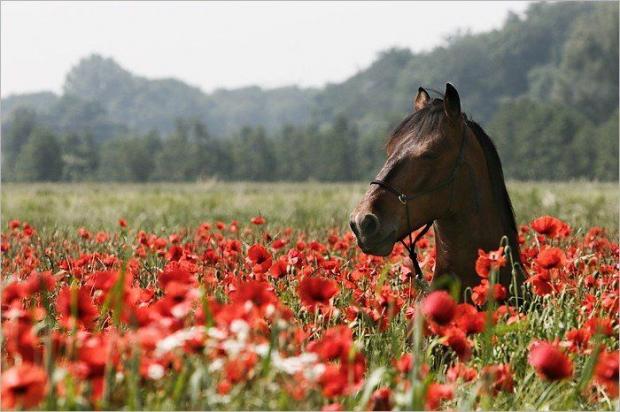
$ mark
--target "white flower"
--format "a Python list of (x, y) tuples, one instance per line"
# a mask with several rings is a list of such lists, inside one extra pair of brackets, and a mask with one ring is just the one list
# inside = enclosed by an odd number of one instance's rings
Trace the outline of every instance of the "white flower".
[(230, 356), (235, 356), (239, 354), (246, 346), (245, 344), (236, 340), (232, 339), (227, 339), (229, 340), (225, 340), (222, 344), (222, 349)]
[(207, 331), (207, 335), (210, 337), (214, 339), (221, 340), (226, 339), (227, 335), (225, 332), (220, 329), (214, 327), (210, 327)]
[(268, 352), (269, 348), (270, 345), (266, 343), (261, 343), (263, 344), (255, 345), (254, 348), (255, 353), (261, 356), (266, 356)]
[(165, 371), (162, 365), (155, 363), (153, 364), (152, 364), (148, 367), (147, 374), (150, 379), (157, 380), (161, 379), (164, 375)]
[(313, 381), (317, 380), (318, 379), (322, 376), (326, 369), (325, 365), (321, 363), (316, 363), (313, 367), (304, 369), (304, 375), (308, 380)]
[(183, 345), (185, 341), (195, 337), (199, 337), (200, 333), (199, 329), (195, 327), (191, 327), (186, 329), (180, 330), (166, 337), (158, 342), (155, 350), (155, 354), (160, 357), (174, 349)]
[(279, 353), (275, 352), (272, 358), (273, 365), (277, 368), (288, 374), (293, 375), (299, 372), (305, 371), (307, 369), (316, 362), (317, 358), (316, 354), (312, 353), (303, 353), (299, 356), (284, 358), (280, 357)]
[(220, 358), (218, 358), (214, 360), (209, 364), (208, 369), (209, 372), (215, 372), (221, 370), (224, 364), (224, 360)]
[(231, 332), (236, 335), (238, 340), (241, 342), (245, 342), (249, 334), (250, 329), (248, 323), (240, 319), (236, 319), (231, 322), (230, 327)]
[(269, 304), (265, 309), (265, 313), (266, 317), (270, 317), (274, 314), (275, 310), (275, 306), (273, 304)]

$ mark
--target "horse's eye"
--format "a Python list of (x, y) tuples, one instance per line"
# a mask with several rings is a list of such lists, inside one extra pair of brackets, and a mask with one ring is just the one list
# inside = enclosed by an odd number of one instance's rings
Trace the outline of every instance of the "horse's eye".
[(429, 160), (437, 159), (439, 156), (436, 152), (428, 151), (425, 152), (421, 154), (421, 156), (422, 159)]

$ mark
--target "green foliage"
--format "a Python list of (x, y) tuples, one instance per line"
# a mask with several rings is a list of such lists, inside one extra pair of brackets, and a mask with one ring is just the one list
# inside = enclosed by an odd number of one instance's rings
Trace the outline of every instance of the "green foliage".
[(618, 77), (619, 46), (618, 39), (619, 28), (618, 13), (618, 3), (600, 4), (592, 13), (580, 16), (572, 27), (568, 38), (565, 43), (558, 75), (555, 79), (553, 91), (555, 100), (576, 106), (585, 113), (597, 120), (605, 120), (618, 106)]
[(102, 180), (132, 181), (141, 182), (147, 181), (153, 172), (155, 166), (152, 158), (153, 154), (158, 152), (161, 148), (161, 143), (159, 137), (155, 134), (150, 134), (143, 138), (120, 138), (107, 141), (102, 147), (101, 154), (101, 162), (97, 175)]
[(99, 165), (99, 153), (93, 138), (90, 134), (81, 135), (75, 134), (68, 134), (63, 139), (61, 144), (62, 148), (62, 179), (68, 181), (78, 181), (83, 180), (85, 176), (92, 176)]
[(17, 162), (17, 158), (21, 151), (23, 146), (27, 143), (30, 136), (37, 125), (35, 112), (26, 108), (19, 108), (11, 115), (11, 121), (2, 123), (2, 176), (3, 180), (16, 180), (15, 169)]
[(30, 135), (27, 142), (22, 148), (17, 158), (15, 170), (16, 180), (21, 181), (59, 181), (62, 175), (62, 160), (61, 147), (57, 140), (56, 136), (45, 130), (39, 129), (35, 129)]
[(522, 99), (503, 104), (489, 123), (489, 131), (494, 139), (503, 162), (505, 173), (512, 178), (527, 180), (536, 180), (543, 176), (548, 179), (559, 180), (582, 178), (605, 180), (618, 180), (618, 112), (611, 116), (607, 122), (597, 127), (579, 110), (560, 105), (545, 105), (526, 99)]

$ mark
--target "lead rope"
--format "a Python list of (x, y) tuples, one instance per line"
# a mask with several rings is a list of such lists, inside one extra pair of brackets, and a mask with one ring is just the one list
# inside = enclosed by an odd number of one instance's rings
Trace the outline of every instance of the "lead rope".
[(422, 283), (424, 279), (422, 271), (418, 261), (416, 247), (417, 242), (428, 232), (433, 223), (432, 221), (426, 224), (422, 230), (416, 235), (414, 240), (412, 236), (410, 220), (408, 206), (408, 202), (402, 194), (399, 197), (399, 201), (404, 204), (406, 211), (407, 226), (409, 233), (408, 235), (409, 239), (409, 245), (406, 244), (402, 238), (400, 241), (408, 252), (409, 256), (412, 261), (414, 268), (416, 281), (419, 283)]

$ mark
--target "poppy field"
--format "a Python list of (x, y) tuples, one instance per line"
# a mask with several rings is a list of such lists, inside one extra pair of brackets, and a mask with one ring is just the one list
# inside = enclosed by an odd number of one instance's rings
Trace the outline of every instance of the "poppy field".
[[(424, 281), (416, 281), (405, 249), (398, 243), (388, 258), (363, 255), (345, 224), (349, 210), (363, 192), (364, 185), (223, 185), (147, 186), (63, 185), (9, 186), (2, 189), (2, 364), (1, 396), (3, 409), (254, 410), (397, 410), (480, 409), (617, 410), (619, 369), (619, 278), (617, 214), (618, 197), (616, 185), (589, 186), (516, 184), (509, 185), (519, 225), (522, 260), (528, 276), (516, 299), (495, 280), (499, 268), (512, 263), (499, 241), (496, 250), (481, 250), (475, 268), (481, 284), (463, 292), (454, 284), (446, 291), (429, 289), (435, 257), (432, 229), (418, 244)], [(468, 303), (458, 303), (464, 293)]]

